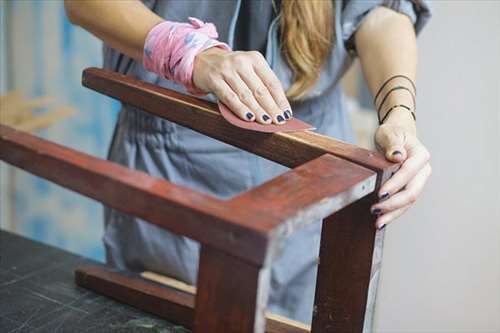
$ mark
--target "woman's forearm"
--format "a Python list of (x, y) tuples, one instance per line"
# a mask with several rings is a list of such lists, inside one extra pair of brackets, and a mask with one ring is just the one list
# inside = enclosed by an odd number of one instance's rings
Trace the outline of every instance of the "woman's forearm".
[(68, 17), (72, 23), (80, 26), (87, 30), (106, 43), (129, 56), (139, 61), (142, 61), (144, 42), (148, 33), (154, 26), (162, 21), (162, 18), (157, 15), (147, 8), (143, 3), (138, 0), (104, 1), (95, 0), (65, 0), (65, 9)]
[[(355, 38), (355, 44), (362, 66), (364, 75), (373, 97), (386, 80), (395, 75), (404, 75), (415, 81), (417, 65), (417, 48), (415, 32), (410, 19), (405, 15), (384, 7), (380, 7), (370, 12), (356, 33)], [(401, 89), (390, 93), (384, 103), (380, 106), (384, 96), (392, 87), (399, 85), (407, 87), (413, 91), (411, 83), (403, 78), (398, 78), (390, 82), (374, 103), (379, 110), (382, 117), (391, 106), (402, 104), (410, 107), (414, 111), (415, 106), (411, 95), (408, 91)], [(410, 113), (402, 107), (391, 112), (385, 123), (398, 124), (414, 131), (415, 125)]]

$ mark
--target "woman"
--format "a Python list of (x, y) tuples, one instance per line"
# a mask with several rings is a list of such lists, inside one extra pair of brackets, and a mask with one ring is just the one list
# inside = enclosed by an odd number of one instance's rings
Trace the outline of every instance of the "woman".
[[(242, 119), (263, 123), (282, 124), (292, 117), (296, 117), (314, 125), (320, 133), (347, 141), (354, 141), (338, 81), (350, 65), (354, 56), (359, 55), (365, 77), (383, 121), (376, 134), (376, 143), (390, 161), (403, 162), (401, 169), (380, 189), (379, 196), (381, 200), (372, 207), (372, 213), (377, 216), (375, 227), (381, 229), (401, 215), (412, 205), (430, 174), (429, 153), (416, 137), (414, 93), (413, 83), (417, 65), (417, 52), (415, 32), (420, 30), (429, 17), (428, 7), (424, 1), (316, 1), (293, 0), (285, 1), (201, 1), (146, 0), (85, 2), (67, 0), (65, 4), (70, 20), (90, 31), (105, 42), (104, 67), (184, 93), (186, 87), (147, 70), (142, 65), (146, 42), (151, 40), (151, 32), (165, 20), (185, 23), (190, 16), (216, 25), (220, 41), (227, 43), (233, 51), (218, 47), (210, 47), (197, 54), (192, 65), (192, 85), (200, 91), (213, 94), (203, 97), (216, 102), (217, 97)], [(228, 198), (257, 185), (284, 172), (286, 168), (212, 139), (165, 120), (151, 116), (129, 105), (123, 105), (110, 149), (108, 159), (220, 198)], [(199, 244), (192, 240), (169, 233), (138, 219), (106, 208), (104, 240), (108, 262), (122, 269), (138, 271), (150, 270), (168, 275), (192, 284), (196, 282)], [(269, 310), (307, 323), (311, 320), (318, 249), (321, 223), (313, 223), (290, 238), (283, 255), (273, 266)], [(372, 294), (366, 318), (370, 321), (374, 294)], [(376, 273), (371, 282), (376, 286)]]

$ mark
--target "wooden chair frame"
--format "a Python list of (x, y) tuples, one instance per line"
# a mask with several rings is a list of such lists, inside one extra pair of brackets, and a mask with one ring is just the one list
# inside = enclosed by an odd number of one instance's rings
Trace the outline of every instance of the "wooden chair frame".
[[(380, 154), (309, 131), (271, 134), (244, 130), (227, 123), (219, 113), (215, 104), (115, 73), (91, 67), (83, 72), (83, 85), (126, 103), (216, 139), (292, 168), (287, 172), (255, 188), (227, 200), (221, 200), (116, 164), (56, 144), (4, 126), (0, 126), (0, 158), (8, 163), (99, 201), (110, 207), (141, 218), (160, 227), (201, 242), (201, 250), (196, 294), (157, 285), (140, 278), (100, 266), (78, 268), (75, 279), (78, 284), (191, 328), (197, 333), (239, 332), (243, 333), (282, 332), (362, 332), (370, 278), (374, 243), (376, 232), (369, 209), (376, 198), (376, 190), (399, 166), (388, 162)], [(314, 313), (311, 328), (266, 315), (265, 311), (270, 280), (270, 266), (279, 257), (285, 240), (299, 228), (318, 219), (323, 219)]]

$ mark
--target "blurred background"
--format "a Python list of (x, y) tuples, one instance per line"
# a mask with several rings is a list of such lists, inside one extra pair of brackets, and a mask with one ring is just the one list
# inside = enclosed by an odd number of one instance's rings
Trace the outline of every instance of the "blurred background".
[[(376, 332), (500, 332), (500, 1), (433, 1), (433, 17), (419, 37), (420, 53), (418, 111), (419, 136), (432, 153), (433, 175), (419, 201), (399, 222), (387, 227), (381, 283), (378, 296), (375, 323)], [(105, 158), (118, 110), (117, 102), (82, 87), (80, 81), (82, 68), (101, 65), (101, 42), (86, 32), (71, 25), (65, 16), (62, 1), (2, 1), (0, 5), (0, 91), (1, 99), (0, 122), (22, 122), (22, 128), (42, 137), (99, 157)], [(0, 167), (1, 228), (103, 262), (104, 252), (101, 242), (102, 228), (102, 208), (100, 204), (2, 163)], [(345, 77), (343, 84), (350, 101), (349, 106), (360, 144), (369, 148), (377, 121), (357, 63)]]

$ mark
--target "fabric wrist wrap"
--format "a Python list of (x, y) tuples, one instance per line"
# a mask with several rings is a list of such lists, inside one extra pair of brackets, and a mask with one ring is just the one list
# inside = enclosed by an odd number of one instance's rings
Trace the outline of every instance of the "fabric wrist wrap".
[(202, 96), (207, 94), (207, 93), (195, 87), (192, 81), (192, 75), (195, 56), (201, 52), (211, 47), (218, 47), (230, 51), (232, 50), (227, 44), (217, 40), (218, 36), (215, 25), (211, 23), (206, 23), (194, 17), (188, 17), (189, 23), (184, 23), (169, 21), (165, 21), (153, 27), (147, 35), (144, 47), (143, 65), (146, 70), (159, 74), (166, 79), (185, 86), (188, 92), (194, 95)]

